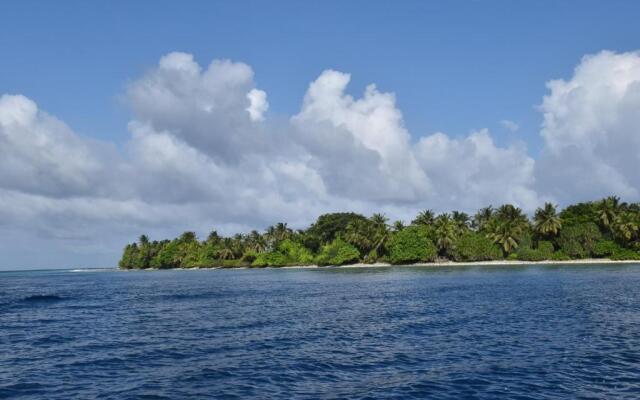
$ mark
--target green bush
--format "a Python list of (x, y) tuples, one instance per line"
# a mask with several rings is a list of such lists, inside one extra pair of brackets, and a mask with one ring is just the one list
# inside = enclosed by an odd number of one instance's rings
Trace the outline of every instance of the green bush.
[(484, 235), (474, 232), (467, 232), (457, 239), (451, 252), (453, 260), (458, 261), (487, 261), (501, 259), (502, 257), (502, 250)]
[(219, 260), (216, 262), (218, 267), (227, 268), (248, 267), (252, 265), (247, 262), (239, 259), (230, 259), (228, 260)]
[(433, 261), (437, 253), (436, 247), (429, 239), (427, 230), (423, 226), (412, 225), (394, 234), (389, 243), (389, 258), (392, 264), (398, 264), (418, 262), (424, 262)]
[(552, 243), (548, 241), (539, 241), (537, 249), (542, 253), (548, 258), (550, 258), (554, 251), (554, 248)]
[(570, 257), (563, 252), (561, 251), (556, 251), (558, 252), (554, 252), (551, 256), (551, 260), (556, 261), (567, 261), (571, 260), (571, 257)]
[(548, 259), (549, 255), (538, 249), (534, 249), (525, 247), (522, 247), (517, 249), (516, 255), (518, 260), (525, 261), (543, 261)]
[(640, 253), (630, 249), (620, 248), (620, 249), (613, 253), (610, 258), (613, 260), (640, 260)]
[(552, 258), (553, 250), (553, 246), (551, 242), (545, 241), (539, 241), (537, 248), (523, 247), (519, 247), (516, 252), (519, 260), (526, 261), (541, 261), (548, 260)]
[(302, 244), (286, 239), (278, 244), (277, 248), (274, 251), (256, 254), (251, 266), (262, 267), (268, 266), (273, 267), (291, 265), (303, 265), (313, 263), (313, 257), (309, 250), (305, 248)]
[(316, 258), (317, 265), (342, 265), (357, 262), (359, 258), (359, 251), (353, 246), (339, 238), (335, 238), (331, 243), (324, 245)]
[(595, 223), (589, 222), (563, 228), (558, 239), (558, 245), (563, 252), (572, 258), (583, 258), (591, 256), (593, 253), (596, 243), (602, 239), (602, 235), (598, 227)]
[(618, 244), (613, 241), (609, 240), (600, 240), (595, 244), (593, 252), (594, 256), (599, 257), (605, 258), (606, 257), (610, 257), (615, 254), (623, 250)]

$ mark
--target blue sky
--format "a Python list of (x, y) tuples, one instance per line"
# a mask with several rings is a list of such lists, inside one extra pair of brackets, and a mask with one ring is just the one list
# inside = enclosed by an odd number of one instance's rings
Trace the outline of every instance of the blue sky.
[[(408, 1), (396, 3), (368, 1), (333, 2), (193, 1), (187, 3), (166, 1), (142, 2), (118, 1), (100, 2), (68, 1), (61, 2), (9, 1), (0, 3), (0, 48), (2, 52), (0, 88), (3, 93), (20, 93), (37, 100), (42, 108), (64, 120), (81, 134), (124, 141), (128, 136), (126, 124), (130, 114), (120, 100), (126, 84), (154, 65), (160, 56), (171, 51), (191, 52), (202, 65), (214, 58), (226, 58), (247, 63), (254, 68), (258, 85), (269, 93), (271, 113), (295, 114), (308, 83), (327, 67), (353, 74), (349, 91), (359, 94), (367, 83), (375, 82), (381, 90), (395, 92), (410, 132), (422, 135), (442, 130), (458, 136), (476, 128), (491, 127), (497, 141), (525, 140), (535, 152), (539, 147), (540, 114), (534, 110), (545, 92), (544, 83), (550, 79), (567, 77), (583, 55), (606, 49), (620, 51), (635, 50), (640, 32), (640, 3), (632, 1), (439, 1)], [(512, 134), (497, 124), (503, 118), (516, 121), (523, 129)]]
[[(639, 201), (640, 127), (640, 3), (636, 1), (274, 1), (170, 1), (0, 1), (0, 255), (0, 267), (115, 266), (123, 244), (145, 233), (158, 240), (192, 230), (202, 237), (213, 228), (224, 234), (260, 229), (282, 220), (302, 229), (323, 212), (350, 210), (362, 213), (383, 212), (391, 219), (409, 220), (421, 209), (473, 211), (481, 206), (512, 203), (531, 213), (546, 200), (561, 205), (616, 194), (628, 201)], [(513, 121), (511, 130), (500, 121)]]

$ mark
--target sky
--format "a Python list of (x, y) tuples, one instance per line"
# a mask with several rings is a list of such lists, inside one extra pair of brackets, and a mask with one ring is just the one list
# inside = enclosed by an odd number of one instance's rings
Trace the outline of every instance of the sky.
[(192, 230), (204, 237), (213, 228), (224, 234), (259, 229), (283, 220), (300, 229), (325, 211), (351, 210), (366, 214), (381, 210), (390, 218), (408, 221), (421, 209), (472, 211), (488, 204), (514, 203), (529, 213), (547, 200), (560, 205), (616, 194), (628, 201), (639, 201), (640, 107), (639, 3), (634, 1), (469, 1), (231, 2), (80, 2), (1, 1), (0, 7), (0, 269), (115, 266), (123, 245), (146, 233), (156, 240)]

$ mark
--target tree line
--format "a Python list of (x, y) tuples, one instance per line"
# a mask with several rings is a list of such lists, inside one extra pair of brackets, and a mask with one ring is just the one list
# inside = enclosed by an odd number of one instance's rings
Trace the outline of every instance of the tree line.
[(151, 241), (143, 234), (137, 242), (126, 245), (119, 264), (121, 269), (231, 267), (273, 267), (295, 265), (338, 265), (381, 262), (400, 264), (449, 260), (463, 262), (473, 261), (510, 260), (532, 261), (607, 258), (618, 260), (640, 260), (640, 203), (626, 203), (613, 196), (601, 200), (570, 205), (559, 212), (554, 204), (548, 203), (537, 209), (531, 219), (519, 208), (511, 204), (482, 208), (472, 216), (460, 211), (436, 215), (432, 210), (423, 210), (407, 226), (400, 220), (391, 224), (383, 214), (374, 214), (368, 217), (352, 212), (322, 214), (307, 230), (293, 230), (285, 223), (278, 223), (261, 233), (257, 231), (225, 237), (213, 230), (205, 240), (199, 240), (194, 232), (186, 232), (172, 240)]

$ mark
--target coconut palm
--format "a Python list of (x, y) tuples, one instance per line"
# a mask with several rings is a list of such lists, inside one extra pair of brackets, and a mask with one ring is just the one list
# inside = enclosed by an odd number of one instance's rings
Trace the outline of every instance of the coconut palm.
[(246, 238), (246, 246), (248, 250), (258, 253), (261, 253), (267, 251), (268, 245), (264, 237), (260, 233), (253, 229)]
[(561, 219), (558, 215), (556, 210), (556, 206), (550, 203), (545, 203), (543, 207), (536, 210), (534, 218), (534, 228), (537, 233), (543, 236), (556, 236), (561, 228), (562, 224)]
[(369, 219), (374, 225), (379, 227), (382, 226), (386, 226), (388, 219), (384, 214), (378, 213), (374, 213)]
[(491, 225), (488, 237), (495, 242), (493, 243), (499, 244), (506, 254), (510, 253), (518, 247), (518, 239), (522, 233), (521, 227), (519, 225), (503, 221), (505, 222), (494, 221)]
[(387, 224), (388, 218), (382, 214), (373, 214), (370, 220), (373, 226), (373, 240), (375, 244), (373, 249), (378, 256), (385, 252), (385, 245), (389, 237), (389, 228)]
[(421, 211), (411, 223), (414, 225), (432, 225), (434, 222), (435, 218), (435, 214), (433, 210), (427, 209), (422, 211)]
[(452, 214), (452, 218), (456, 225), (459, 232), (460, 233), (462, 233), (469, 229), (470, 225), (470, 218), (468, 214), (463, 212), (457, 211), (453, 211)]
[(353, 220), (346, 227), (344, 235), (344, 240), (356, 247), (360, 252), (361, 255), (366, 255), (375, 245), (374, 241), (375, 239), (374, 225), (368, 220)]
[(293, 233), (292, 229), (288, 228), (287, 223), (284, 223), (280, 222), (276, 224), (274, 233), (277, 241), (281, 241), (291, 237)]
[(405, 227), (405, 223), (400, 220), (396, 220), (393, 224), (393, 231), (396, 232), (402, 231)]
[(524, 214), (521, 209), (510, 204), (505, 204), (498, 208), (495, 215), (498, 220), (502, 222), (507, 222), (514, 225), (521, 227), (527, 226), (529, 222), (527, 218)]
[(210, 232), (207, 238), (206, 242), (212, 245), (216, 245), (223, 239), (218, 235), (217, 231), (214, 230)]
[(495, 213), (494, 217), (485, 225), (485, 229), (489, 238), (501, 246), (505, 253), (509, 253), (518, 247), (519, 241), (522, 236), (529, 228), (529, 221), (520, 208), (514, 206), (510, 204), (506, 204), (499, 207)]
[(224, 238), (221, 242), (221, 247), (217, 250), (216, 255), (217, 258), (223, 260), (232, 259), (235, 257), (234, 250), (234, 243), (233, 239), (229, 238)]
[(616, 216), (615, 222), (612, 225), (615, 235), (623, 241), (623, 242), (628, 243), (632, 241), (638, 237), (638, 233), (640, 229), (638, 214), (630, 212), (622, 212)]
[(140, 245), (147, 245), (149, 244), (149, 240), (147, 235), (144, 234), (139, 237), (139, 241)]
[(598, 219), (600, 223), (605, 229), (610, 230), (612, 229), (612, 225), (615, 221), (617, 216), (621, 210), (620, 198), (616, 196), (610, 196), (598, 202), (596, 205)]
[(474, 216), (472, 222), (472, 226), (479, 231), (483, 231), (485, 227), (494, 216), (494, 210), (492, 206), (481, 208)]
[(446, 255), (452, 247), (457, 237), (458, 229), (457, 223), (453, 220), (449, 214), (445, 213), (437, 217), (434, 222), (435, 231), (436, 245), (441, 255)]

